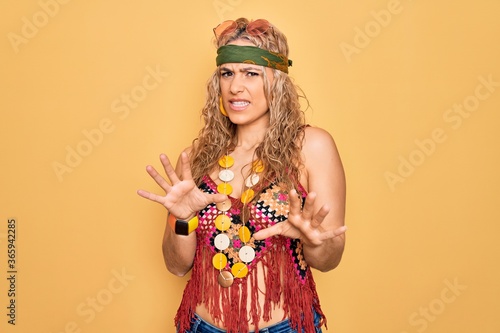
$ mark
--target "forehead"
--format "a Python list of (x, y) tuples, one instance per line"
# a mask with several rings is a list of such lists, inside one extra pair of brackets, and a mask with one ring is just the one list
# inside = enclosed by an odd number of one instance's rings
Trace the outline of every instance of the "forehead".
[(227, 63), (220, 65), (221, 70), (228, 69), (234, 71), (244, 71), (248, 70), (257, 71), (262, 71), (263, 66), (246, 63)]

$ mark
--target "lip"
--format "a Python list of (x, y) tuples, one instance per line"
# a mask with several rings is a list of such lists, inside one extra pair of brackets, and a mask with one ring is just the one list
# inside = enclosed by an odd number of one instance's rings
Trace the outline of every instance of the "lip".
[(250, 104), (251, 103), (247, 100), (241, 99), (230, 99), (229, 101), (229, 105), (232, 110), (235, 111), (242, 111), (246, 109)]

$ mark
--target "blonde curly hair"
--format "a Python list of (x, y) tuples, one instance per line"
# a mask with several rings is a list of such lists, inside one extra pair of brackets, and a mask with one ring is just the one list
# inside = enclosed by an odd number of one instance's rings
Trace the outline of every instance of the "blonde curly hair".
[[(301, 109), (299, 98), (304, 98), (308, 105), (307, 99), (301, 90), (295, 85), (287, 74), (279, 70), (273, 69), (274, 79), (271, 85), (263, 67), (264, 93), (269, 103), (270, 123), (263, 140), (257, 147), (253, 158), (262, 160), (265, 168), (260, 178), (267, 182), (283, 183), (288, 189), (296, 188), (302, 167), (301, 148), (304, 135), (304, 113)], [(200, 131), (198, 138), (194, 140), (190, 156), (193, 177), (198, 186), (203, 176), (208, 174), (218, 167), (218, 161), (220, 157), (233, 150), (236, 143), (236, 125), (220, 113), (219, 102), (221, 94), (220, 87), (220, 72), (218, 68), (208, 80), (206, 102), (201, 115), (204, 125)], [(286, 36), (273, 26), (264, 33), (256, 36), (248, 34), (246, 30), (248, 19), (240, 18), (236, 20), (237, 28), (231, 33), (222, 36), (214, 42), (217, 48), (238, 39), (244, 39), (250, 41), (257, 47), (288, 56), (289, 51)]]

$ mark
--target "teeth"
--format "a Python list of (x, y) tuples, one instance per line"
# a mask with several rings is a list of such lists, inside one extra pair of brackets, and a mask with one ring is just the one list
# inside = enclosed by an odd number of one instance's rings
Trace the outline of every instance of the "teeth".
[(232, 102), (233, 105), (238, 106), (245, 106), (249, 104), (249, 102), (243, 101), (236, 101)]

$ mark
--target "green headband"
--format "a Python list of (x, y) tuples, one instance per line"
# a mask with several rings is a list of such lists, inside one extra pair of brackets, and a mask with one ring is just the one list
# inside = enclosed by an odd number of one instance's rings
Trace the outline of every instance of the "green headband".
[(217, 66), (226, 63), (245, 63), (259, 65), (268, 67), (288, 73), (288, 67), (292, 65), (292, 60), (290, 60), (285, 56), (281, 54), (265, 50), (257, 47), (251, 46), (226, 45), (221, 47), (217, 50), (217, 54), (216, 62)]

